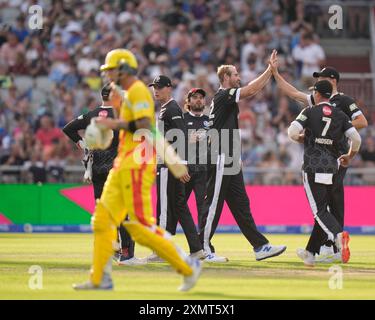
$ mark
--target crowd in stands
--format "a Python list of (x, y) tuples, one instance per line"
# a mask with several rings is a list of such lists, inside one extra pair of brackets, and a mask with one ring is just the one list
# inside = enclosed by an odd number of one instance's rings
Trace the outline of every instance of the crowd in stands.
[[(326, 57), (313, 26), (317, 22), (312, 20), (308, 10), (313, 10), (300, 0), (233, 0), (229, 1), (211, 0), (173, 1), (169, 0), (109, 1), (84, 1), (0, 0), (0, 140), (0, 164), (23, 166), (26, 170), (16, 178), (30, 182), (63, 182), (65, 166), (80, 164), (82, 153), (61, 133), (61, 128), (75, 117), (101, 104), (99, 92), (104, 80), (99, 70), (109, 49), (126, 48), (135, 53), (139, 63), (139, 77), (148, 84), (156, 75), (165, 74), (173, 79), (175, 98), (182, 107), (187, 91), (193, 87), (203, 87), (207, 93), (207, 112), (212, 96), (219, 86), (215, 68), (221, 64), (235, 64), (240, 71), (243, 84), (251, 81), (267, 68), (267, 60), (273, 48), (279, 51), (279, 67), (284, 77), (305, 91), (313, 82), (312, 73), (324, 65)], [(265, 89), (254, 97), (240, 102), (240, 123), (242, 143), (242, 157), (245, 167), (273, 168), (264, 174), (247, 173), (245, 179), (247, 183), (284, 184), (300, 183), (300, 176), (293, 173), (281, 174), (277, 169), (300, 169), (302, 158), (302, 146), (291, 142), (287, 137), (286, 128), (301, 110), (301, 106), (281, 94), (277, 89), (274, 82), (270, 82)], [(372, 121), (373, 106), (362, 106), (369, 121), (369, 128), (361, 132), (364, 138), (361, 153), (354, 163), (355, 167), (375, 167), (375, 128)], [(28, 27), (29, 7), (36, 4), (43, 8), (43, 29), (32, 30)], [(362, 183), (363, 178), (358, 178), (357, 183)]]

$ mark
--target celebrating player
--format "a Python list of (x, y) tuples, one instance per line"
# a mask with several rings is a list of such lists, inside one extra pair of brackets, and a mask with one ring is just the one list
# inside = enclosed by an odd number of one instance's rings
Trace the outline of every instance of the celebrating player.
[[(268, 241), (258, 230), (250, 211), (249, 200), (246, 191), (241, 167), (240, 152), (240, 141), (238, 121), (239, 108), (237, 104), (239, 100), (255, 95), (266, 85), (272, 75), (270, 66), (257, 78), (242, 88), (240, 86), (240, 76), (234, 65), (221, 65), (217, 71), (221, 86), (213, 98), (209, 117), (210, 121), (210, 131), (214, 128), (218, 133), (217, 139), (211, 139), (211, 152), (216, 153), (216, 159), (211, 160), (216, 164), (209, 174), (205, 210), (205, 226), (201, 230), (200, 234), (205, 250), (208, 255), (206, 259), (214, 262), (218, 260), (213, 247), (210, 241), (215, 232), (225, 201), (229, 207), (242, 232), (254, 249), (256, 260), (262, 260), (279, 255), (286, 250), (286, 246), (272, 246)], [(271, 54), (271, 59), (275, 59), (276, 51)]]
[[(332, 95), (330, 98), (330, 102), (334, 107), (339, 109), (345, 113), (352, 122), (353, 126), (358, 130), (367, 127), (368, 124), (366, 119), (353, 98), (338, 92), (338, 86), (340, 75), (337, 70), (331, 67), (325, 67), (319, 72), (314, 72), (313, 77), (317, 78), (318, 81), (322, 80), (326, 80), (330, 82), (332, 86)], [(332, 193), (332, 197), (329, 204), (330, 211), (336, 218), (341, 226), (344, 227), (344, 180), (347, 168), (341, 165), (337, 174), (337, 182), (333, 187), (336, 189)], [(316, 262), (331, 262), (341, 259), (340, 254), (335, 247), (330, 241), (324, 243), (325, 233), (317, 222), (315, 224), (311, 236), (311, 241), (319, 246), (318, 254)], [(302, 103), (306, 106), (313, 106), (315, 103), (313, 96), (299, 91), (285, 80), (278, 71), (277, 66), (277, 58), (271, 61), (272, 72), (279, 88), (288, 96), (293, 99)], [(349, 149), (348, 141), (344, 139), (338, 147), (341, 154), (347, 153)], [(303, 135), (300, 141), (303, 142)]]
[(155, 153), (149, 153), (149, 159), (144, 157), (143, 138), (135, 132), (139, 129), (152, 130), (152, 125), (155, 121), (154, 106), (151, 94), (145, 84), (136, 77), (138, 64), (136, 58), (130, 51), (123, 49), (116, 49), (107, 53), (105, 63), (101, 68), (112, 82), (111, 103), (118, 110), (119, 119), (97, 118), (96, 121), (99, 126), (115, 130), (120, 130), (118, 155), (110, 172), (101, 197), (97, 204), (92, 221), (92, 225), (94, 233), (94, 254), (91, 275), (89, 281), (80, 285), (73, 285), (76, 290), (112, 289), (111, 267), (112, 245), (116, 238), (116, 228), (124, 219), (127, 212), (130, 219), (124, 223), (126, 228), (134, 240), (140, 244), (148, 247), (170, 263), (175, 270), (184, 276), (184, 281), (179, 290), (187, 291), (195, 285), (201, 270), (201, 264), (199, 260), (191, 258), (168, 239), (170, 236), (166, 231), (155, 225), (152, 215), (151, 189), (155, 176)]
[[(290, 126), (287, 132), (290, 138), (298, 142), (301, 138), (301, 133), (305, 130), (303, 138), (304, 142), (303, 183), (308, 200), (316, 222), (325, 233), (325, 241), (332, 241), (339, 250), (342, 262), (349, 262), (350, 254), (348, 245), (349, 239), (349, 234), (343, 230), (343, 226), (329, 210), (329, 201), (336, 189), (336, 184), (340, 183), (337, 161), (339, 160), (341, 165), (347, 167), (358, 151), (361, 143), (361, 138), (349, 119), (339, 108), (335, 108), (329, 101), (332, 94), (332, 84), (326, 80), (322, 80), (315, 83), (313, 96), (316, 106), (305, 108)], [(312, 235), (306, 249), (297, 249), (297, 255), (304, 261), (305, 265), (311, 266), (315, 265), (315, 256), (319, 251), (320, 243), (312, 240)], [(346, 135), (352, 142), (348, 153), (341, 155), (339, 147)]]

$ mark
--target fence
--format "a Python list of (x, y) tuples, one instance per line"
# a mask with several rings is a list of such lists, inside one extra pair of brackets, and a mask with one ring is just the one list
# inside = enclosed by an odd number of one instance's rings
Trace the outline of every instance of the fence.
[[(301, 185), (301, 170), (286, 168), (270, 168), (244, 167), (243, 171), (245, 182), (246, 184), (255, 185)], [(345, 180), (345, 184), (350, 185), (375, 185), (375, 164), (374, 167), (366, 168), (349, 168)], [(21, 166), (8, 166), (2, 165), (0, 168), (0, 184), (9, 183), (27, 183), (26, 176), (28, 170)], [(84, 171), (83, 167), (77, 165), (75, 166), (67, 166), (61, 169), (62, 171), (61, 180), (57, 181), (52, 179), (47, 179), (47, 182), (57, 183), (81, 183)]]

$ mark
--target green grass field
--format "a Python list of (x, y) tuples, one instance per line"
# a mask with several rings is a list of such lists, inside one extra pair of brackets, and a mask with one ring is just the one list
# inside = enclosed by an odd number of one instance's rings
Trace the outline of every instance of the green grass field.
[[(375, 236), (352, 236), (351, 243), (352, 258), (349, 264), (341, 265), (343, 272), (343, 288), (334, 290), (329, 288), (329, 281), (333, 274), (329, 272), (329, 265), (320, 265), (314, 268), (306, 268), (295, 255), (296, 248), (305, 246), (307, 235), (268, 235), (272, 243), (289, 245), (284, 255), (262, 262), (256, 262), (253, 254), (243, 235), (219, 234), (214, 237), (214, 243), (220, 255), (225, 255), (231, 260), (225, 264), (205, 265), (199, 283), (191, 292), (181, 293), (176, 290), (182, 279), (166, 264), (150, 264), (143, 266), (114, 266), (113, 276), (116, 289), (112, 292), (74, 292), (71, 283), (86, 281), (91, 259), (92, 235), (88, 234), (0, 234), (0, 299), (164, 299), (336, 299), (375, 299)], [(43, 290), (31, 290), (28, 285), (30, 277), (28, 271), (31, 265), (40, 265), (43, 270)], [(144, 257), (149, 254), (150, 250), (136, 246), (137, 257)], [(175, 240), (186, 249), (186, 244), (183, 236), (178, 235)]]

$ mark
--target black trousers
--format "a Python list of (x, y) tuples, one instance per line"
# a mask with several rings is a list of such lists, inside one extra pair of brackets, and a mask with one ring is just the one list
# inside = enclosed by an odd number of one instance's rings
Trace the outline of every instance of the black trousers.
[[(343, 231), (343, 207), (335, 203), (336, 200), (341, 198), (334, 194), (338, 190), (339, 190), (343, 180), (342, 173), (333, 174), (332, 185), (328, 185), (315, 182), (315, 173), (307, 173), (303, 172), (303, 181), (306, 195), (313, 213), (315, 221), (314, 227), (307, 245), (305, 249), (313, 253), (319, 253), (321, 245), (322, 245), (327, 241), (331, 241), (333, 242), (337, 234)], [(336, 210), (334, 215), (332, 211), (332, 203), (335, 211)], [(339, 219), (335, 216), (338, 215)]]
[(200, 231), (200, 238), (204, 248), (207, 253), (216, 252), (212, 244), (211, 240), (216, 230), (225, 201), (227, 204), (241, 231), (249, 242), (254, 248), (258, 248), (268, 243), (268, 241), (258, 230), (251, 213), (249, 199), (246, 192), (242, 170), (237, 175), (225, 175), (224, 168), (225, 157), (220, 155), (216, 165), (211, 166), (208, 179), (207, 194), (205, 201), (203, 223), (204, 227)]
[(190, 171), (189, 173), (191, 178), (189, 182), (185, 184), (186, 202), (188, 200), (193, 190), (196, 199), (196, 203), (198, 215), (198, 230), (204, 227), (203, 223), (204, 209), (204, 200), (206, 193), (207, 175), (207, 171), (203, 170), (198, 171)]
[(176, 234), (177, 223), (179, 222), (185, 234), (189, 247), (191, 253), (197, 252), (203, 248), (200, 242), (196, 227), (186, 201), (185, 190), (185, 185), (173, 176), (166, 167), (158, 166), (157, 171), (157, 224), (164, 229), (173, 235)]
[[(134, 253), (135, 243), (132, 239), (130, 235), (122, 224), (118, 227), (118, 232), (120, 243), (122, 249), (122, 253), (126, 256), (130, 258), (134, 257)], [(94, 189), (94, 193), (95, 199), (99, 199), (101, 196), (108, 174), (109, 173), (101, 173), (101, 174), (93, 172), (92, 179)]]

